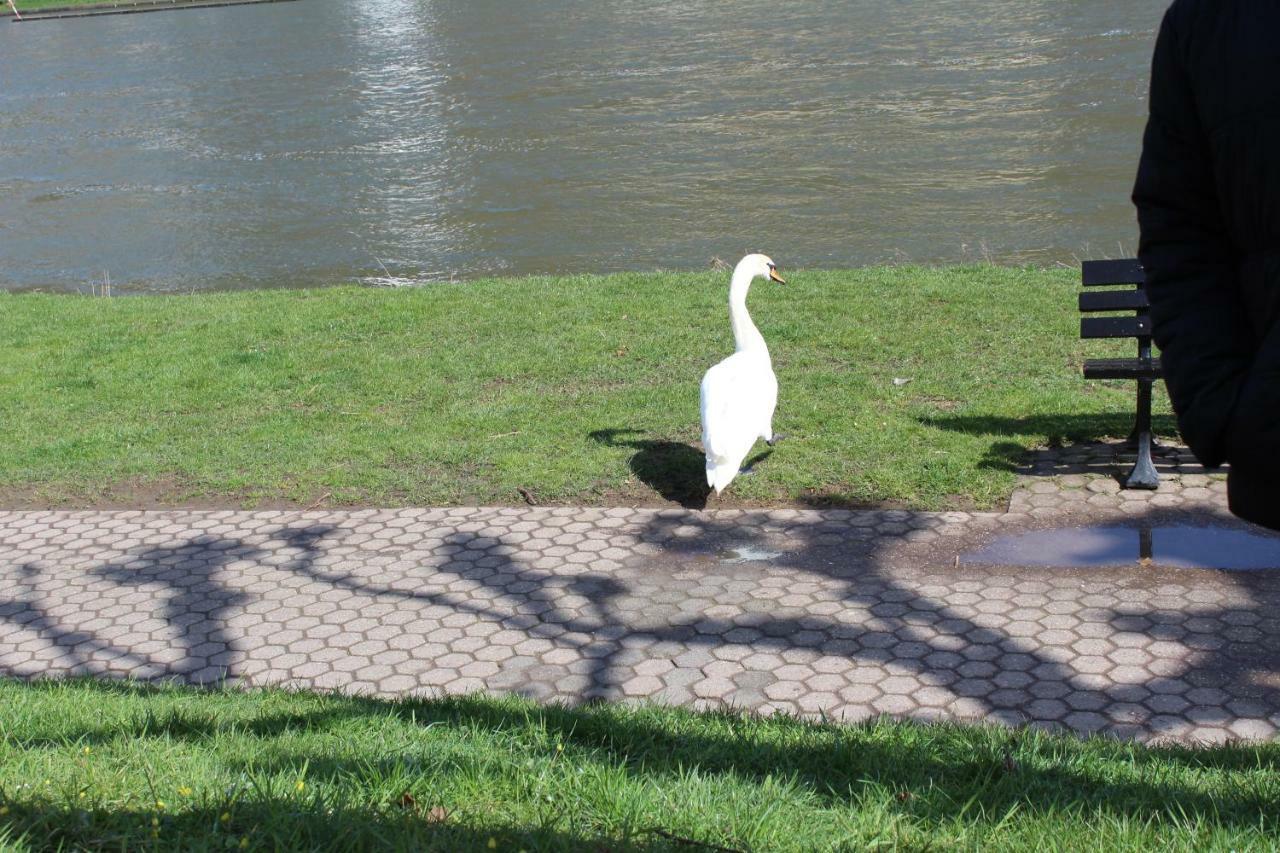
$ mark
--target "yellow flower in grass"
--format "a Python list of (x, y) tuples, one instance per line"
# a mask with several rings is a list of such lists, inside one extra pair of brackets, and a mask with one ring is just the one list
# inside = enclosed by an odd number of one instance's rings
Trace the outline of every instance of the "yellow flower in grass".
[(228, 823), (231, 819), (231, 814), (224, 811), (220, 816), (220, 820), (224, 823)]
[(9, 808), (6, 804), (5, 806), (0, 806), (0, 817), (6, 816), (9, 812)]
[(162, 811), (166, 808), (166, 804), (160, 800), (156, 800), (156, 808)]
[(180, 796), (187, 797), (191, 796), (192, 792), (191, 788), (187, 786), (179, 786), (177, 790)]
[(92, 752), (91, 748), (88, 746), (84, 746), (82, 752), (86, 755), (90, 755)]
[(489, 837), (487, 845), (489, 849), (497, 849), (497, 842), (495, 838)]
[(249, 845), (249, 840), (247, 836), (241, 836), (238, 847), (241, 849), (246, 849)]
[(303, 791), (305, 787), (305, 782), (302, 780), (298, 780), (295, 784), (295, 791), (299, 792)]

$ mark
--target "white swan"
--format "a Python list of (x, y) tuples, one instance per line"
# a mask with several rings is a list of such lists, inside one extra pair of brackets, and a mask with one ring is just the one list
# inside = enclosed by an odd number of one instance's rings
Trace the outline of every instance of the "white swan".
[(740, 466), (757, 439), (773, 442), (772, 420), (777, 398), (777, 384), (766, 343), (747, 312), (746, 297), (753, 279), (758, 276), (784, 283), (771, 259), (761, 254), (750, 254), (740, 260), (732, 274), (729, 299), (731, 323), (736, 345), (735, 353), (709, 369), (704, 376), (701, 385), (701, 413), (708, 485), (719, 494), (739, 472)]

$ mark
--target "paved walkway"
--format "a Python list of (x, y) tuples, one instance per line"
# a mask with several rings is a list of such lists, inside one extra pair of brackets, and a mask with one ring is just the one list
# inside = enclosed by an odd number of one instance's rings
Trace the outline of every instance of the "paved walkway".
[[(575, 703), (598, 697), (787, 712), (854, 720), (882, 713), (918, 719), (962, 718), (1040, 724), (1142, 739), (1272, 739), (1280, 732), (1280, 572), (1225, 572), (1137, 565), (1105, 568), (1008, 567), (981, 563), (981, 548), (993, 538), (1044, 525), (1109, 517), (1137, 529), (1224, 520), (1220, 480), (1178, 470), (1174, 459), (1161, 492), (1121, 497), (1095, 473), (1032, 472), (1005, 513), (483, 508), (334, 511), (0, 512), (0, 673), (30, 678), (78, 673), (195, 682), (284, 683), (388, 696), (483, 689)], [(1113, 495), (1114, 506), (1089, 501), (1094, 495)]]

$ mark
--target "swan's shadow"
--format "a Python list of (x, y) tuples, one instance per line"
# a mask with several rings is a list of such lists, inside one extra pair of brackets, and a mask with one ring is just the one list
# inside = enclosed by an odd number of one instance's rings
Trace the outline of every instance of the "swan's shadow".
[(710, 488), (706, 484), (704, 452), (690, 444), (673, 441), (623, 437), (629, 434), (643, 434), (639, 429), (599, 429), (588, 434), (591, 439), (609, 446), (634, 448), (637, 452), (629, 459), (629, 466), (636, 477), (666, 499), (689, 509), (705, 509)]

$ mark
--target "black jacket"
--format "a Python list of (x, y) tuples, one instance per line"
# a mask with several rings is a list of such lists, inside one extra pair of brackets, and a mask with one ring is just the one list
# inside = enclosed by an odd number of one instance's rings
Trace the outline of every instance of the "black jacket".
[(1148, 122), (1133, 196), (1140, 227), (1139, 257), (1147, 273), (1154, 340), (1161, 351), (1166, 381), (1182, 435), (1196, 456), (1208, 467), (1229, 462), (1228, 491), (1232, 512), (1253, 522), (1280, 529), (1280, 127), (1280, 3), (1275, 0), (1176, 0), (1165, 15), (1153, 56)]

